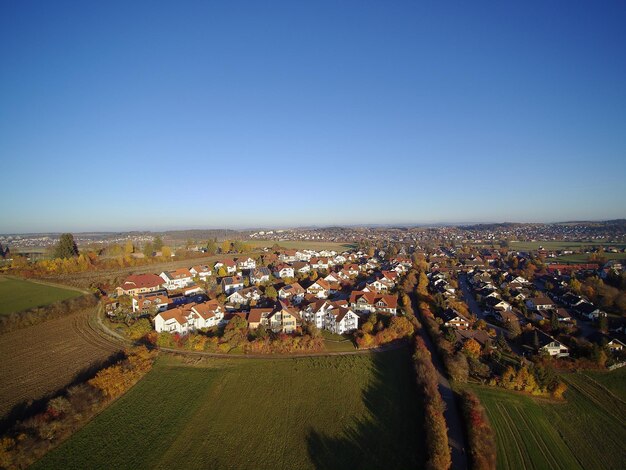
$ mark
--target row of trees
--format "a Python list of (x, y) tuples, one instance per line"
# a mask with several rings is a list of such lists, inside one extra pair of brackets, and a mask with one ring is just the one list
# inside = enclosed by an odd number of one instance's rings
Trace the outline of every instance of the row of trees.
[(496, 470), (496, 443), (495, 434), (491, 426), (485, 410), (477, 396), (469, 390), (465, 390), (460, 395), (461, 405), (466, 427), (466, 435), (468, 440), (471, 463), (472, 470)]
[(409, 319), (403, 316), (377, 315), (375, 312), (369, 315), (368, 319), (355, 334), (357, 346), (361, 349), (367, 349), (380, 346), (391, 342), (397, 340), (411, 337), (414, 333), (414, 328)]
[(422, 338), (416, 334), (415, 341), (415, 348), (413, 358), (416, 375), (417, 385), (423, 397), (424, 413), (424, 424), (426, 436), (426, 449), (427, 457), (426, 468), (432, 470), (442, 470), (449, 469), (451, 465), (451, 451), (449, 446), (446, 423), (444, 415), (445, 406), (438, 389), (437, 373), (433, 364), (431, 356)]

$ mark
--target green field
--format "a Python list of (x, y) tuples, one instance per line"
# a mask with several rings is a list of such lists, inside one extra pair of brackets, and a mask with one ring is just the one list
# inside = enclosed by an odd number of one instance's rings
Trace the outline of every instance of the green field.
[(246, 240), (246, 244), (249, 244), (255, 247), (271, 247), (276, 244), (287, 249), (300, 249), (323, 250), (333, 250), (339, 252), (350, 250), (355, 248), (355, 245), (347, 243), (316, 241), (308, 241), (304, 240), (300, 241), (286, 241), (264, 240)]
[(46, 305), (55, 302), (81, 296), (81, 292), (19, 279), (4, 277), (0, 277), (0, 315), (19, 311), (34, 307)]
[(247, 359), (214, 360), (193, 366), (183, 364), (173, 357), (161, 356), (153, 369), (141, 382), (84, 428), (33, 467), (41, 469), (129, 468), (311, 469), (318, 468), (371, 468), (402, 469), (422, 467), (422, 414), (416, 394), (408, 347), (383, 353), (345, 356), (261, 360)]
[[(589, 261), (590, 254), (586, 253), (579, 253), (577, 254), (565, 255), (554, 258), (548, 258), (545, 262), (552, 263), (566, 263), (573, 264), (584, 263), (588, 263)], [(607, 260), (626, 260), (626, 253), (603, 253), (602, 256)]]
[(547, 250), (564, 250), (569, 249), (576, 250), (582, 247), (603, 246), (609, 246), (617, 248), (624, 248), (626, 245), (594, 240), (585, 242), (575, 241), (511, 241), (508, 248), (520, 251), (527, 251), (536, 250), (542, 247)]
[[(626, 460), (626, 404), (622, 398), (626, 384), (624, 372), (615, 371), (594, 381), (586, 374), (567, 374), (563, 376), (569, 387), (564, 404), (494, 388), (482, 387), (471, 387), (479, 396), (486, 409), (497, 436), (498, 469), (622, 469)], [(616, 390), (621, 390), (620, 394), (613, 394), (608, 385)]]

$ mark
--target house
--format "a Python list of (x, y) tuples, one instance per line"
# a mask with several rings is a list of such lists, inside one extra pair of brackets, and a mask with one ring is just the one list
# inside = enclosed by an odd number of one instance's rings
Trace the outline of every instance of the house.
[(283, 263), (278, 265), (277, 265), (274, 270), (274, 275), (279, 278), (294, 278), (295, 276), (295, 272), (293, 267), (287, 264)]
[(601, 347), (605, 347), (614, 352), (617, 351), (622, 351), (626, 345), (626, 344), (619, 339), (613, 336), (608, 335), (601, 332), (597, 331), (588, 336), (587, 339), (591, 342), (600, 345)]
[(304, 288), (298, 283), (294, 283), (286, 285), (279, 289), (278, 294), (279, 299), (284, 300), (289, 300), (292, 304), (296, 305), (302, 302), (304, 298), (306, 292)]
[(256, 260), (250, 257), (249, 257), (245, 259), (241, 259), (237, 260), (237, 266), (239, 269), (243, 269), (250, 270), (256, 268)]
[(293, 262), (292, 268), (293, 266), (294, 273), (305, 274), (310, 272), (311, 268), (311, 266), (306, 262), (299, 261), (294, 263)]
[(395, 315), (397, 312), (397, 296), (388, 294), (379, 294), (374, 292), (358, 291), (352, 291), (349, 299), (350, 307), (357, 313), (366, 314), (375, 312), (378, 313), (385, 313)]
[(511, 311), (512, 307), (509, 303), (499, 298), (492, 297), (488, 297), (485, 303), (488, 308), (492, 311)]
[(358, 265), (354, 264), (350, 264), (350, 265), (344, 267), (344, 271), (351, 277), (355, 277), (359, 275), (360, 271)]
[(192, 311), (184, 306), (158, 313), (153, 319), (155, 330), (160, 333), (162, 332), (177, 333), (183, 335), (189, 332), (188, 316)]
[(247, 316), (248, 326), (251, 330), (257, 329), (261, 324), (266, 328), (269, 324), (268, 316), (273, 312), (274, 308), (251, 308)]
[(606, 316), (606, 313), (601, 310), (592, 304), (587, 302), (584, 302), (575, 307), (575, 311), (584, 317), (590, 320), (597, 320), (601, 316)]
[(438, 315), (443, 321), (444, 326), (453, 328), (458, 329), (468, 329), (470, 326), (469, 320), (461, 314), (454, 309), (448, 308)]
[(308, 304), (301, 314), (304, 320), (314, 323), (318, 329), (323, 329), (325, 324), (326, 311), (330, 307), (331, 303), (325, 299), (316, 299), (316, 300)]
[(160, 276), (163, 279), (165, 288), (168, 290), (181, 289), (193, 283), (193, 276), (189, 269), (181, 268), (173, 271), (166, 271), (161, 273)]
[(270, 270), (266, 267), (257, 267), (257, 268), (250, 270), (249, 278), (251, 284), (256, 284), (268, 282), (270, 281)]
[(147, 292), (138, 294), (132, 297), (132, 311), (136, 313), (153, 312), (158, 312), (166, 310), (171, 303), (170, 299), (165, 291), (159, 291), (155, 292)]
[(284, 252), (280, 253), (278, 257), (280, 261), (282, 261), (286, 263), (293, 263), (297, 260), (296, 255), (296, 250), (285, 250)]
[(535, 329), (529, 332), (524, 335), (525, 348), (530, 349), (537, 354), (546, 354), (550, 356), (559, 358), (569, 356), (569, 348), (551, 336), (538, 329)]
[(230, 277), (224, 277), (221, 282), (223, 292), (228, 295), (238, 290), (242, 290), (244, 286), (242, 278), (238, 276), (234, 276)]
[(196, 314), (195, 321), (195, 328), (197, 329), (214, 327), (219, 325), (224, 322), (224, 312), (220, 304), (216, 300), (213, 300), (192, 306), (191, 311)]
[(312, 294), (319, 298), (326, 298), (330, 295), (330, 291), (331, 287), (329, 283), (323, 279), (318, 279), (306, 289), (306, 293)]
[(322, 257), (324, 258), (311, 258), (310, 260), (310, 264), (313, 269), (327, 270), (330, 266), (328, 258)]
[(278, 307), (273, 312), (268, 315), (268, 319), (270, 328), (273, 332), (294, 333), (300, 321), (300, 315), (292, 306), (283, 301), (279, 301)]
[(341, 334), (348, 333), (358, 330), (359, 316), (348, 307), (339, 307), (328, 310), (326, 314), (325, 327), (328, 330), (336, 334)]
[(546, 297), (537, 297), (526, 300), (526, 304), (529, 309), (538, 311), (556, 308), (556, 306), (553, 301)]
[(212, 277), (212, 270), (209, 266), (203, 265), (196, 265), (198, 266), (194, 266), (189, 270), (194, 277), (198, 277), (201, 281), (206, 281), (211, 275)]
[(164, 281), (161, 277), (154, 274), (142, 274), (138, 275), (132, 275), (127, 277), (122, 284), (122, 285), (116, 288), (116, 292), (118, 296), (125, 295), (133, 296), (141, 293), (154, 292), (161, 290)]
[(239, 305), (248, 305), (252, 301), (256, 302), (261, 299), (261, 295), (260, 290), (256, 287), (250, 287), (235, 291), (228, 296), (228, 302), (232, 304)]
[(456, 329), (455, 328), (454, 333), (457, 343), (464, 343), (469, 339), (473, 339), (478, 342), (481, 347), (483, 348), (492, 344), (492, 339), (486, 331), (482, 330)]
[(237, 271), (237, 266), (234, 260), (229, 258), (230, 259), (225, 259), (221, 261), (219, 261), (214, 264), (214, 268), (216, 272), (219, 272), (220, 268), (224, 268), (224, 271), (228, 274), (235, 274)]
[(324, 279), (326, 281), (330, 284), (337, 284), (340, 282), (341, 278), (339, 277), (337, 273), (332, 273), (332, 272), (325, 276)]

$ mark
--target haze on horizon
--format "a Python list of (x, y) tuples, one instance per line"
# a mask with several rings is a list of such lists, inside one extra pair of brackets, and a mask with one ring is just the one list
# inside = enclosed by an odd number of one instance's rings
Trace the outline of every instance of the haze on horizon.
[(613, 219), (626, 217), (626, 30), (624, 2), (585, 3), (532, 1), (514, 5), (494, 4), (389, 2), (219, 2), (108, 2), (99, 4), (13, 1), (0, 4), (0, 159), (4, 176), (0, 191), (0, 233), (225, 227), (286, 227), (316, 225), (407, 224), (453, 222), (542, 222)]

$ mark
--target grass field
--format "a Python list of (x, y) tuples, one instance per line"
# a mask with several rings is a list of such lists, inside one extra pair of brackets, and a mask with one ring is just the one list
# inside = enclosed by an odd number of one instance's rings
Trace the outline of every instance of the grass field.
[(618, 244), (593, 240), (585, 242), (575, 241), (534, 241), (530, 242), (526, 241), (511, 241), (509, 245), (510, 249), (521, 251), (525, 251), (536, 250), (542, 247), (547, 250), (562, 250), (571, 249), (576, 250), (582, 247), (603, 246), (609, 246), (619, 248), (624, 248), (626, 244)]
[(264, 240), (246, 240), (246, 243), (256, 247), (272, 247), (275, 243), (284, 248), (291, 249), (331, 250), (341, 252), (352, 249), (356, 246), (355, 245), (347, 243), (316, 241), (309, 241), (305, 240), (297, 241), (286, 241)]
[[(546, 261), (550, 263), (567, 263), (571, 264), (584, 263), (590, 262), (589, 261), (590, 254), (586, 253), (579, 253), (577, 254), (565, 255), (547, 259)], [(604, 253), (602, 256), (608, 260), (626, 260), (626, 253)]]
[(171, 357), (161, 356), (152, 371), (123, 397), (70, 439), (35, 465), (36, 469), (73, 469), (96, 468), (136, 469), (147, 468), (291, 469), (370, 468), (402, 469), (422, 467), (421, 409), (417, 401), (408, 348), (370, 355), (260, 360), (212, 360), (191, 366)]
[[(626, 449), (623, 444), (626, 440), (626, 405), (621, 397), (585, 374), (567, 374), (563, 376), (569, 387), (566, 393), (567, 403), (560, 403), (539, 399), (495, 388), (474, 387), (487, 411), (497, 436), (498, 469), (622, 469), (626, 460)], [(616, 371), (602, 376), (600, 380), (623, 392), (626, 385), (624, 373)]]
[(19, 311), (34, 307), (43, 306), (55, 302), (77, 297), (83, 295), (81, 292), (33, 282), (25, 280), (5, 277), (0, 276), (0, 315)]

